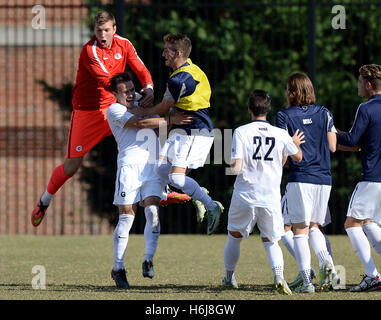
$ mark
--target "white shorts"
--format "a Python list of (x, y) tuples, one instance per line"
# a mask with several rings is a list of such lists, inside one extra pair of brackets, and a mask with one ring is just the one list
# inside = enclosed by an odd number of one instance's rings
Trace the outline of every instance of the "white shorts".
[(326, 225), (329, 220), (330, 223), (330, 214), (327, 218), (327, 211), (331, 188), (331, 186), (306, 183), (292, 182), (287, 184), (286, 188), (284, 209), (288, 217), (288, 221), (295, 224), (304, 222), (308, 227), (312, 221), (322, 226)]
[[(283, 221), (284, 225), (288, 225), (290, 226), (292, 224), (290, 218), (290, 214), (289, 216), (286, 204), (286, 199), (285, 195), (284, 195), (281, 200), (282, 213)], [(331, 216), (329, 207), (327, 204), (327, 208), (325, 220), (323, 224), (320, 226), (324, 227), (331, 223)]]
[(154, 172), (155, 165), (151, 164), (139, 165), (141, 164), (132, 164), (120, 167), (117, 171), (117, 175), (115, 184), (114, 205), (128, 205), (137, 203), (151, 196), (156, 196), (165, 199), (166, 195), (164, 191), (165, 187), (159, 177)]
[(362, 181), (357, 184), (355, 189), (352, 194), (350, 202), (348, 208), (347, 215), (359, 220), (364, 220), (369, 219), (381, 224), (381, 183), (364, 181)]
[(180, 134), (176, 132), (168, 138), (165, 143), (160, 152), (159, 159), (168, 159), (172, 166), (178, 166), (176, 167), (195, 169), (203, 166), (207, 158), (214, 140), (214, 136), (200, 135), (188, 135)]
[(280, 202), (278, 207), (269, 207), (265, 208), (256, 206), (246, 200), (239, 192), (233, 191), (231, 202), (228, 214), (228, 225), (227, 227), (228, 231), (239, 231), (243, 237), (247, 238), (252, 231), (256, 223), (260, 232), (260, 236), (268, 238), (272, 243), (280, 240), (284, 233), (283, 223)]

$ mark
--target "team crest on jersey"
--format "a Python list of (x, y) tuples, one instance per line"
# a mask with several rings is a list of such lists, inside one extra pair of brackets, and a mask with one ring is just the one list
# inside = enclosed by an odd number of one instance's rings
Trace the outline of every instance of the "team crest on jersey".
[(81, 147), (83, 146), (80, 145), (76, 146), (75, 150), (78, 152), (81, 152), (83, 148)]
[(116, 53), (114, 56), (115, 59), (118, 60), (122, 58), (122, 54), (120, 53)]
[(303, 124), (305, 124), (303, 125), (312, 124), (312, 119), (310, 118), (306, 118), (308, 119), (303, 119)]

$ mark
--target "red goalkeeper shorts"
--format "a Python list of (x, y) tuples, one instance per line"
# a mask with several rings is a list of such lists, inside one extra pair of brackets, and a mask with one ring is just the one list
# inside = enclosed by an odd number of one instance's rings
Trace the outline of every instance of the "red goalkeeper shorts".
[(67, 149), (66, 158), (74, 158), (83, 156), (88, 153), (91, 149), (106, 137), (112, 135), (112, 132), (109, 126), (106, 113), (108, 108), (104, 108), (97, 110), (73, 110), (71, 117), (70, 126), (67, 144)]

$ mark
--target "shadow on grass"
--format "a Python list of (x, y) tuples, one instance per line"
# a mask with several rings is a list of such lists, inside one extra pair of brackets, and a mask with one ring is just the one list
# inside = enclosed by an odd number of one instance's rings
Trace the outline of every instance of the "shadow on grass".
[[(245, 292), (254, 292), (257, 294), (274, 294), (274, 287), (272, 284), (266, 285), (240, 285), (238, 289), (225, 288), (219, 285), (185, 285), (171, 284), (149, 285), (132, 285), (128, 290), (116, 288), (115, 285), (102, 285), (104, 286), (85, 284), (49, 284), (45, 286), (47, 291), (62, 292), (108, 292), (121, 292), (126, 291), (138, 293), (181, 293), (188, 294), (204, 292), (205, 293), (218, 293), (227, 291), (236, 292), (244, 291)], [(35, 291), (31, 284), (22, 284), (19, 283), (15, 284), (0, 284), (0, 290), (9, 291), (18, 290)]]

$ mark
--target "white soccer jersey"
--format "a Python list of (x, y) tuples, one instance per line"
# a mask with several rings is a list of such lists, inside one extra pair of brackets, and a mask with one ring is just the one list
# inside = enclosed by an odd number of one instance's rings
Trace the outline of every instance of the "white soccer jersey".
[(243, 159), (243, 164), (242, 171), (237, 177), (234, 185), (235, 191), (242, 192), (245, 196), (253, 205), (261, 207), (270, 207), (279, 206), (281, 199), (280, 188), (282, 173), (282, 165), (283, 153), (287, 156), (296, 154), (298, 149), (287, 131), (273, 126), (266, 121), (257, 120), (237, 128), (234, 132), (233, 136), (232, 151), (232, 159)]
[(157, 161), (158, 155), (159, 141), (154, 129), (146, 129), (124, 128), (124, 126), (129, 119), (134, 116), (134, 115), (127, 111), (125, 106), (118, 103), (113, 103), (109, 108), (107, 112), (108, 123), (118, 145), (118, 167), (129, 164), (136, 164), (149, 163), (153, 164)]

